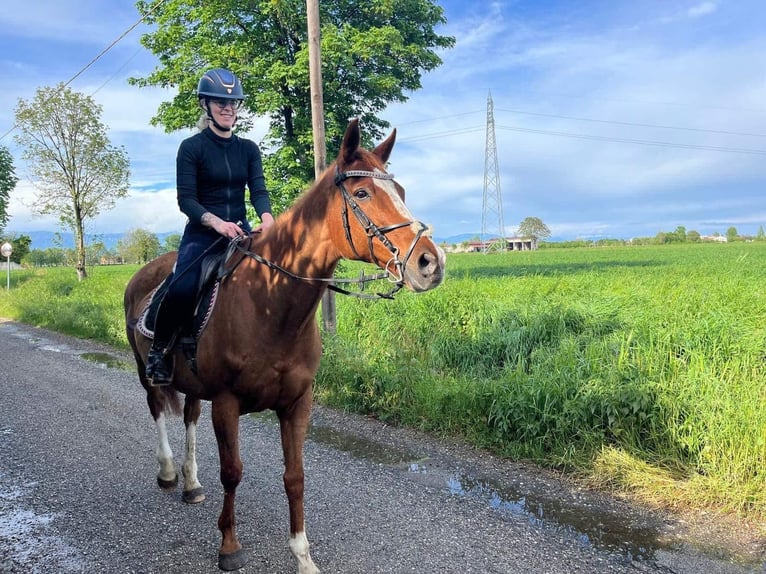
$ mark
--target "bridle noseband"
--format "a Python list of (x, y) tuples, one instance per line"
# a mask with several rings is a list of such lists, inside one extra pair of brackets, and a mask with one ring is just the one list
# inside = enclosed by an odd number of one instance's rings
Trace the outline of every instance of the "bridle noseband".
[[(328, 288), (339, 293), (367, 299), (390, 298), (404, 286), (404, 269), (420, 238), (429, 235), (429, 227), (421, 221), (409, 221), (381, 227), (374, 224), (343, 185), (344, 180), (355, 177), (369, 177), (377, 179), (394, 180), (394, 175), (376, 171), (354, 170), (340, 172), (336, 165), (335, 183), (339, 189), (343, 198), (342, 215), (345, 236), (353, 252), (359, 259), (363, 259), (354, 246), (348, 214), (349, 207), (367, 234), (370, 257), (374, 263), (383, 269), (383, 273), (370, 276), (361, 273), (359, 279), (320, 278), (302, 277), (283, 267), (240, 245), (240, 238), (233, 239), (232, 243), (236, 249), (251, 258), (294, 279), (311, 282), (315, 281), (328, 283)], [(399, 249), (385, 236), (388, 232), (414, 224), (419, 225), (416, 235), (403, 259), (399, 260)], [(365, 283), (386, 278), (395, 285), (389, 292), (370, 294), (353, 292), (339, 287), (338, 283), (356, 283), (364, 290)], [(382, 266), (373, 251), (373, 238), (378, 239), (393, 256)], [(388, 269), (392, 264), (396, 274)], [(224, 275), (233, 272), (231, 268)], [(249, 244), (253, 243), (251, 236)]]

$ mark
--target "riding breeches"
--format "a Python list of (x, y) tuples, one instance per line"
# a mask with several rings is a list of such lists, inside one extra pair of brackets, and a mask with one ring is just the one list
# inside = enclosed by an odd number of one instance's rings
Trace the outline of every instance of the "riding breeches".
[(168, 343), (176, 330), (192, 318), (202, 270), (202, 261), (207, 255), (224, 251), (227, 245), (226, 239), (210, 229), (187, 225), (179, 247), (177, 259), (167, 291), (161, 303), (155, 325), (155, 341), (164, 344)]

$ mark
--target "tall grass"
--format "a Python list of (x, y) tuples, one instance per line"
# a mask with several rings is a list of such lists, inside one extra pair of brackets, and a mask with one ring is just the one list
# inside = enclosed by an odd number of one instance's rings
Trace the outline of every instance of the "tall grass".
[[(371, 302), (338, 296), (338, 333), (324, 338), (324, 355), (315, 387), (319, 402), (444, 435), (460, 436), (502, 455), (532, 460), (579, 474), (598, 485), (627, 490), (659, 504), (704, 506), (766, 518), (766, 244), (733, 244), (594, 248), (481, 255), (449, 255), (446, 283), (425, 294), (400, 293), (394, 301)], [(125, 347), (121, 302), (123, 289), (137, 267), (96, 267), (82, 284), (71, 270), (13, 271), (11, 292), (0, 294), (0, 315)], [(355, 264), (345, 263), (348, 275), (355, 275)]]
[(123, 305), (123, 293), (128, 282), (137, 269), (137, 265), (119, 266), (95, 266), (88, 269), (88, 279), (78, 283), (75, 269), (62, 267), (12, 271), (10, 290), (0, 293), (0, 317), (12, 318), (25, 323), (46, 328), (75, 336), (99, 341), (122, 348), (128, 347), (125, 331)]
[[(628, 489), (667, 504), (696, 504), (766, 515), (766, 297), (766, 244), (737, 244), (537, 251), (491, 255), (451, 255), (448, 260), (448, 279), (437, 291), (374, 304), (345, 299), (338, 304), (338, 337), (325, 340), (324, 364), (318, 378), (317, 393), (322, 402), (446, 434), (459, 433), (478, 444), (509, 456), (527, 458), (581, 473), (599, 483)], [(640, 480), (661, 474), (667, 481)]]

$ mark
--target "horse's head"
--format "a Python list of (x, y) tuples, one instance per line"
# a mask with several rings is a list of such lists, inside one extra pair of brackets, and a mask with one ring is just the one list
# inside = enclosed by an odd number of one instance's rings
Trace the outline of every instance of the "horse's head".
[(342, 233), (339, 229), (335, 244), (344, 257), (373, 263), (386, 270), (395, 281), (416, 292), (426, 291), (439, 285), (444, 278), (445, 254), (432, 240), (429, 227), (414, 218), (404, 203), (404, 190), (384, 168), (394, 146), (396, 130), (371, 152), (361, 148), (358, 120), (352, 120), (345, 133), (340, 152), (334, 166), (335, 182), (341, 195)]

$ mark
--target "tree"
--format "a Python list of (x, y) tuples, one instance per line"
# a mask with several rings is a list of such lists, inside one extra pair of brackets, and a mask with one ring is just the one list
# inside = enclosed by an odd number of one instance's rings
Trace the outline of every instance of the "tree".
[(9, 216), (7, 209), (10, 198), (10, 191), (13, 190), (18, 180), (15, 176), (13, 163), (13, 159), (7, 148), (0, 146), (0, 233), (3, 231), (7, 223)]
[(90, 97), (73, 91), (60, 84), (55, 87), (40, 88), (31, 102), (20, 100), (16, 109), (16, 121), (20, 134), (14, 137), (24, 149), (23, 158), (28, 161), (36, 186), (40, 191), (32, 207), (40, 214), (57, 214), (61, 224), (72, 230), (75, 238), (76, 267), (80, 281), (86, 277), (85, 223), (101, 212), (112, 208), (116, 200), (128, 194), (129, 162), (125, 149), (111, 147), (105, 128), (100, 119), (102, 108)]
[(756, 235), (756, 240), (758, 241), (762, 241), (766, 240), (766, 232), (765, 234), (763, 225), (760, 225), (758, 231)]
[(158, 256), (161, 252), (161, 248), (159, 240), (155, 234), (143, 229), (135, 229), (128, 232), (117, 244), (117, 252), (126, 262), (139, 263), (143, 264)]
[(31, 250), (24, 260), (24, 262), (36, 267), (58, 266), (66, 264), (66, 255), (63, 249), (56, 247), (50, 247), (43, 250), (37, 249)]
[[(130, 79), (135, 86), (178, 87), (174, 101), (162, 103), (152, 123), (163, 125), (167, 131), (194, 126), (200, 113), (194, 93), (200, 74), (208, 67), (227, 67), (239, 76), (248, 95), (243, 108), (255, 115), (268, 117), (271, 124), (264, 143), (264, 170), (276, 212), (287, 207), (314, 177), (306, 12), (306, 0), (254, 0), (245, 3), (233, 0), (168, 0), (156, 8), (155, 2), (140, 0), (136, 7), (144, 14), (154, 9), (145, 21), (155, 30), (142, 36), (142, 44), (158, 57), (160, 64), (148, 77)], [(391, 103), (407, 101), (406, 92), (421, 88), (421, 74), (442, 64), (435, 50), (453, 47), (455, 38), (436, 34), (434, 27), (446, 22), (443, 9), (432, 0), (388, 0), (384, 2), (361, 2), (350, 0), (322, 0), (320, 7), (323, 86), (328, 158), (338, 151), (349, 117), (359, 117), (365, 122), (365, 145), (378, 138), (389, 123), (375, 116)], [(240, 123), (246, 128), (250, 123), (245, 116)]]
[(726, 236), (727, 238), (727, 242), (732, 242), (736, 241), (738, 237), (738, 233), (736, 227), (732, 226), (727, 229)]
[(691, 230), (686, 233), (686, 235), (687, 241), (695, 243), (700, 242), (701, 238), (701, 236), (699, 232), (695, 230)]
[(95, 239), (86, 247), (86, 255), (91, 264), (92, 265), (101, 264), (104, 262), (110, 262), (112, 255), (104, 242), (100, 239)]
[(517, 231), (518, 235), (525, 238), (542, 239), (550, 237), (551, 233), (548, 227), (544, 224), (540, 218), (534, 217), (527, 217), (520, 223)]
[(162, 249), (164, 253), (175, 251), (177, 251), (180, 245), (181, 238), (181, 234), (171, 234), (167, 236), (166, 235)]

